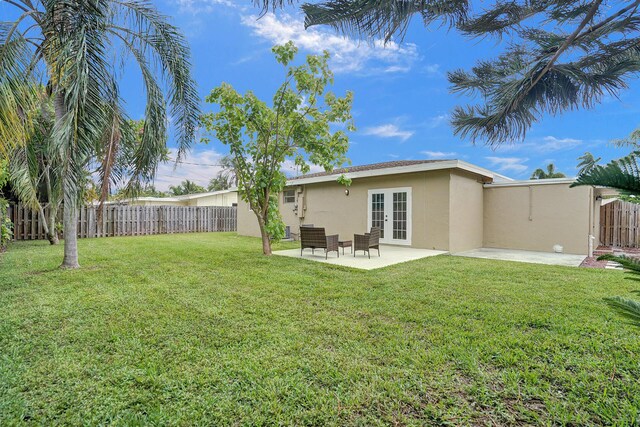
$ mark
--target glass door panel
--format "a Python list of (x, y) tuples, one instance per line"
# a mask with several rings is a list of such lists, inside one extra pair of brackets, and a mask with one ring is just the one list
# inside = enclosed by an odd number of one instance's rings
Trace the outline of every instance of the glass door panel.
[(393, 240), (407, 240), (407, 192), (393, 192), (393, 222), (392, 224)]
[(381, 231), (381, 243), (406, 245), (411, 244), (411, 188), (392, 188), (386, 189), (368, 190), (368, 209), (369, 227), (378, 227)]
[(385, 193), (373, 193), (371, 199), (371, 227), (377, 227), (381, 229), (381, 238), (384, 239), (385, 221)]

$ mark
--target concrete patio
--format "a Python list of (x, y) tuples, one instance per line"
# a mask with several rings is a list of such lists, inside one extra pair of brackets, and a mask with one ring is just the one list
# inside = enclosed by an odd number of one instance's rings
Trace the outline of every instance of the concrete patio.
[(503, 249), (491, 248), (481, 248), (452, 254), (458, 256), (498, 260), (540, 264), (579, 267), (582, 262), (587, 256), (583, 255), (567, 254), (561, 253), (528, 251), (522, 250)]
[(313, 254), (310, 249), (305, 249), (301, 258), (300, 248), (280, 251), (273, 251), (274, 255), (284, 256), (320, 262), (330, 264), (366, 270), (370, 270), (389, 266), (404, 262), (415, 260), (448, 253), (443, 251), (420, 249), (398, 246), (391, 246), (381, 245), (379, 257), (375, 248), (371, 252), (371, 258), (369, 259), (366, 254), (360, 251), (354, 256), (347, 248), (343, 256), (341, 248), (339, 258), (334, 251), (330, 253), (328, 259), (325, 259), (324, 250), (320, 249)]

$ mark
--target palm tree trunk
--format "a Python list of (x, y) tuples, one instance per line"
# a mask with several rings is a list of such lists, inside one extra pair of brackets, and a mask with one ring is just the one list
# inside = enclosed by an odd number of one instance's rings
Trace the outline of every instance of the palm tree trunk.
[(47, 238), (51, 245), (58, 244), (58, 239), (54, 229), (55, 225), (55, 221), (51, 221), (51, 216), (50, 211), (48, 217), (45, 213), (44, 210), (40, 204), (38, 206), (38, 210), (43, 230)]
[(55, 225), (55, 222), (59, 206), (58, 203), (54, 203), (54, 199), (52, 191), (50, 176), (50, 171), (48, 167), (45, 167), (45, 179), (46, 185), (47, 197), (49, 204), (49, 208), (48, 217), (44, 221), (44, 226), (47, 238), (51, 245), (57, 245), (59, 242), (58, 236)]
[[(71, 269), (75, 269), (80, 267), (78, 262), (77, 239), (77, 226), (78, 210), (76, 192), (75, 186), (71, 183), (72, 175), (67, 164), (63, 169), (62, 175), (63, 197), (63, 228), (64, 250), (64, 257), (60, 268)], [(66, 110), (64, 102), (64, 97), (60, 92), (56, 92), (54, 102), (56, 123), (62, 121)]]
[(47, 221), (48, 223), (48, 227), (47, 238), (51, 245), (55, 245), (59, 244), (59, 240), (58, 235), (56, 228), (56, 219), (59, 206), (51, 204), (49, 209)]
[(80, 267), (78, 261), (77, 238), (77, 231), (78, 209), (77, 202), (73, 196), (69, 197), (69, 192), (65, 189), (63, 213), (63, 219), (64, 257), (61, 268), (68, 269), (75, 269)]

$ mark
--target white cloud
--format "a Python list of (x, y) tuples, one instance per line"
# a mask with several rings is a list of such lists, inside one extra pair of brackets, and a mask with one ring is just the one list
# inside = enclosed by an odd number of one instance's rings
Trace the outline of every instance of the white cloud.
[(491, 156), (486, 158), (491, 164), (492, 167), (496, 167), (499, 171), (508, 172), (521, 173), (527, 170), (528, 166), (523, 164), (529, 160), (528, 158), (504, 157), (495, 157)]
[(439, 159), (450, 158), (454, 158), (457, 154), (456, 152), (452, 152), (432, 151), (421, 151), (421, 155), (422, 154), (430, 159)]
[(544, 136), (546, 137), (533, 139), (524, 143), (516, 143), (499, 146), (495, 151), (509, 152), (520, 151), (528, 151), (542, 154), (560, 151), (565, 151), (573, 149), (583, 144), (583, 140), (571, 138), (558, 138), (554, 136)]
[(541, 152), (549, 152), (572, 149), (582, 144), (582, 140), (570, 138), (559, 138), (552, 136), (545, 136), (541, 144), (536, 144), (536, 149)]
[[(182, 159), (180, 163), (176, 165), (175, 161), (170, 161), (159, 166), (154, 183), (157, 190), (164, 191), (168, 191), (170, 185), (175, 186), (187, 179), (196, 183), (206, 188), (210, 179), (214, 177), (221, 169), (218, 165), (222, 156), (223, 155), (212, 149), (206, 150), (193, 150)], [(169, 154), (170, 158), (175, 160), (177, 157), (177, 150), (171, 149)]]
[(385, 73), (389, 73), (406, 72), (410, 71), (411, 67), (407, 66), (395, 65), (393, 65), (388, 67), (383, 70)]
[(427, 65), (423, 67), (423, 71), (427, 74), (432, 75), (439, 75), (440, 73), (440, 65), (438, 64), (427, 64)]
[(234, 3), (230, 0), (176, 0), (176, 4), (181, 12), (186, 13), (197, 14), (210, 13), (214, 11), (216, 7), (224, 6), (229, 7), (236, 8), (238, 5)]
[[(219, 165), (223, 155), (212, 149), (202, 150), (194, 150), (187, 154), (176, 167), (177, 150), (171, 148), (169, 156), (172, 160), (159, 166), (154, 183), (157, 190), (162, 191), (168, 191), (170, 186), (175, 186), (188, 179), (206, 188), (211, 178), (215, 177), (222, 168)], [(288, 176), (295, 176), (299, 175), (299, 169), (291, 159), (286, 159), (282, 166), (282, 171)], [(322, 167), (311, 163), (309, 173), (324, 172)]]
[(402, 130), (395, 124), (386, 124), (378, 126), (370, 127), (363, 130), (363, 135), (371, 135), (384, 138), (398, 138), (405, 141), (414, 135), (414, 131)]
[(334, 72), (361, 72), (372, 73), (383, 72), (391, 73), (408, 71), (419, 56), (416, 45), (409, 43), (401, 45), (394, 42), (389, 42), (385, 44), (381, 39), (368, 43), (337, 35), (329, 30), (315, 28), (305, 29), (303, 19), (286, 14), (277, 16), (272, 13), (268, 13), (259, 18), (255, 15), (246, 16), (242, 17), (242, 23), (253, 30), (254, 34), (274, 44), (283, 44), (290, 40), (294, 42), (299, 48), (318, 54), (326, 50), (330, 52), (332, 57), (332, 68)]
[(431, 128), (435, 128), (449, 121), (450, 116), (447, 114), (442, 114), (430, 118), (427, 122), (427, 127)]

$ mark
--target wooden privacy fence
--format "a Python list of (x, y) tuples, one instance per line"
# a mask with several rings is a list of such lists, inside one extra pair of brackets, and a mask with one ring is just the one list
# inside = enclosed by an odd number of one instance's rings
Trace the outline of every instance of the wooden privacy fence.
[[(180, 206), (136, 206), (107, 205), (99, 222), (97, 207), (87, 206), (80, 208), (78, 222), (78, 238), (149, 235), (158, 234), (201, 232), (213, 232), (236, 231), (237, 223), (237, 216), (236, 207), (206, 206), (202, 207)], [(18, 204), (9, 206), (9, 216), (14, 224), (14, 240), (29, 240), (46, 239), (41, 218), (38, 212)], [(63, 217), (60, 211), (59, 218)]]
[(622, 247), (640, 247), (640, 205), (632, 203), (616, 200), (600, 207), (600, 244), (605, 246)]

